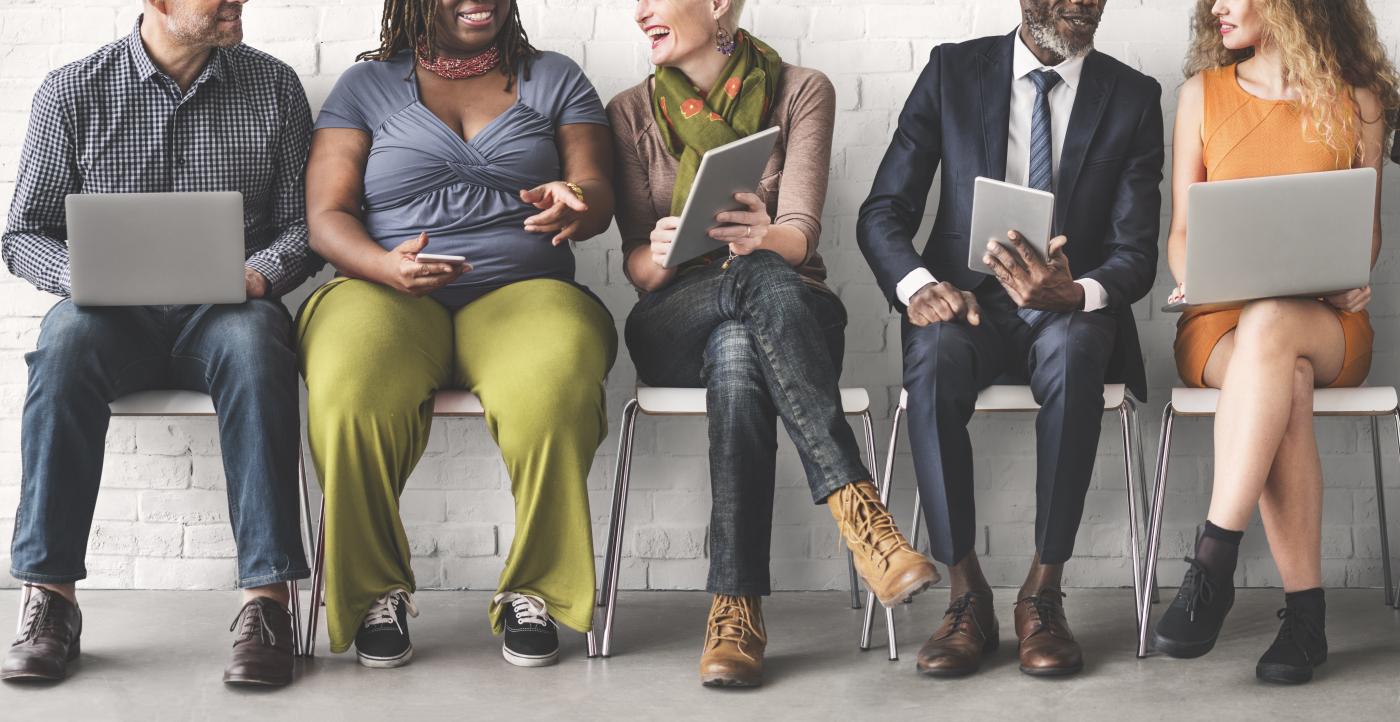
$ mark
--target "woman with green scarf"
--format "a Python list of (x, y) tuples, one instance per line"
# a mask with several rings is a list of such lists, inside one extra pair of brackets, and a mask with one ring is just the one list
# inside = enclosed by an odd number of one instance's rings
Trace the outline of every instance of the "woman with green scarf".
[[(847, 318), (841, 302), (825, 285), (826, 270), (817, 252), (835, 112), (834, 88), (820, 72), (783, 63), (775, 50), (736, 26), (743, 0), (639, 0), (634, 19), (648, 39), (655, 74), (613, 99), (608, 108), (616, 149), (616, 213), (623, 240), (624, 272), (642, 295), (626, 324), (626, 340), (641, 381), (652, 386), (706, 387), (712, 485), (708, 590), (713, 596), (701, 662), (701, 681), (708, 686), (753, 686), (760, 683), (766, 640), (759, 599), (770, 593), (769, 562), (777, 439), (776, 418), (781, 417), (802, 461), (815, 504), (827, 504), (866, 584), (887, 607), (938, 580), (931, 561), (911, 548), (880, 501), (843, 413), (838, 388)], [(780, 137), (756, 192), (735, 195), (743, 210), (720, 213), (710, 236), (728, 246), (671, 270), (662, 267), (704, 152), (775, 125)]]

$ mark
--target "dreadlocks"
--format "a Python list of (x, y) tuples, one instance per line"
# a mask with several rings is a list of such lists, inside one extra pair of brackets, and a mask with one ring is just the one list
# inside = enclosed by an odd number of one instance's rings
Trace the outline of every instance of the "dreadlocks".
[[(427, 39), (430, 58), (437, 58), (439, 45), (439, 0), (385, 0), (383, 13), (379, 48), (359, 54), (355, 60), (387, 61), (402, 50), (416, 48), (420, 41)], [(507, 77), (506, 91), (512, 89), (518, 70), (523, 70), (525, 80), (530, 80), (530, 62), (541, 53), (530, 44), (520, 16), (517, 2), (512, 0), (506, 22), (494, 41), (501, 58), (499, 71)]]

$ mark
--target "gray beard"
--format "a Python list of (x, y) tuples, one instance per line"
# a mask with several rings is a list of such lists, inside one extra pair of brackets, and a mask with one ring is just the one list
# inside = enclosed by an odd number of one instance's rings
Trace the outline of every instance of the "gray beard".
[(1089, 41), (1081, 45), (1074, 45), (1067, 39), (1063, 37), (1054, 29), (1053, 24), (1044, 24), (1040, 20), (1026, 22), (1026, 26), (1031, 36), (1040, 47), (1053, 53), (1063, 59), (1069, 59), (1086, 54), (1093, 49), (1092, 36)]

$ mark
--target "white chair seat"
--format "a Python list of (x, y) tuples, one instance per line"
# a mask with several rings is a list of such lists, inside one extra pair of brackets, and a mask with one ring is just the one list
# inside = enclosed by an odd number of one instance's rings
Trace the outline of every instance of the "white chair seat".
[[(639, 386), (636, 391), (636, 398), (640, 411), (649, 415), (681, 415), (702, 416), (706, 414), (706, 390), (701, 388), (654, 387)], [(868, 392), (863, 388), (842, 388), (840, 392), (842, 397), (843, 413), (850, 415), (864, 414), (871, 407)]]
[[(1036, 411), (1041, 407), (1035, 400), (1029, 386), (1019, 385), (992, 385), (979, 394), (975, 408), (976, 412), (1019, 412)], [(1127, 394), (1126, 386), (1122, 384), (1106, 384), (1104, 388), (1104, 410), (1113, 410), (1121, 407)], [(907, 391), (901, 391), (900, 408), (907, 409), (908, 397)]]
[(436, 393), (434, 399), (434, 416), (442, 417), (465, 416), (484, 416), (484, 410), (478, 397), (470, 392), (458, 390), (441, 390)]
[(185, 390), (154, 390), (137, 392), (120, 398), (110, 404), (111, 414), (118, 416), (212, 416), (216, 413), (212, 398), (207, 394)]
[[(1393, 414), (1400, 404), (1395, 387), (1358, 387), (1354, 388), (1319, 389), (1314, 392), (1314, 415), (1378, 416)], [(1220, 393), (1219, 389), (1175, 388), (1172, 393), (1172, 405), (1176, 414), (1186, 416), (1208, 416), (1215, 415)]]

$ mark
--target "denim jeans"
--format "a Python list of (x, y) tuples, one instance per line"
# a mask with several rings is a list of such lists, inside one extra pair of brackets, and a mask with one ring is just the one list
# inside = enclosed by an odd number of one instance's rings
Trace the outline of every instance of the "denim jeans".
[(851, 482), (870, 479), (854, 435), (843, 414), (838, 385), (844, 345), (845, 310), (835, 295), (804, 283), (794, 269), (773, 252), (763, 251), (735, 259), (726, 271), (717, 263), (687, 274), (641, 300), (627, 319), (626, 340), (641, 381), (654, 386), (694, 387), (703, 385), (707, 390), (712, 512), (709, 534), (710, 568), (707, 590), (714, 594), (763, 595), (770, 594), (769, 561), (777, 441), (776, 420), (780, 415), (799, 453), (815, 504)]
[(230, 515), (238, 552), (238, 586), (245, 588), (308, 577), (298, 522), (297, 454), (300, 441), (296, 357), (292, 346), (290, 316), (279, 301), (259, 299), (236, 305), (79, 308), (65, 298), (44, 317), (36, 350), (26, 355), (30, 375), (22, 422), (22, 485), (11, 550), (12, 576), (27, 582), (68, 583), (86, 578), (85, 555), (103, 464), (104, 442), (110, 419), (109, 402), (138, 390), (181, 389), (210, 393), (217, 408)]

